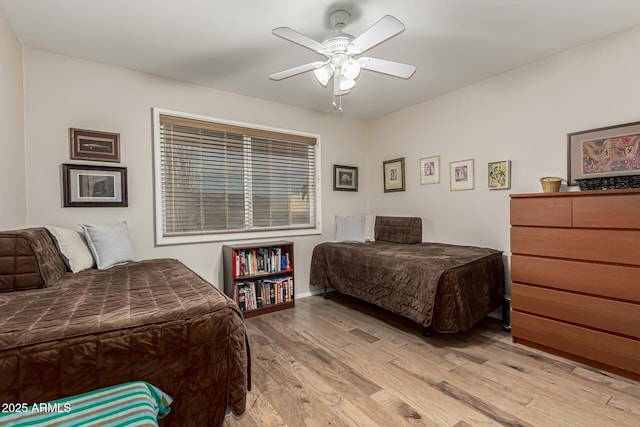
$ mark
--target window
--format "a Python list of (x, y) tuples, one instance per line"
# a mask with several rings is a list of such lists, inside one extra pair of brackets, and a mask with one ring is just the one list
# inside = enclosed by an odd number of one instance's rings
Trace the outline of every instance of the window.
[(318, 136), (225, 121), (163, 110), (154, 109), (154, 169), (156, 208), (156, 244), (164, 244), (213, 241), (319, 233), (318, 160)]

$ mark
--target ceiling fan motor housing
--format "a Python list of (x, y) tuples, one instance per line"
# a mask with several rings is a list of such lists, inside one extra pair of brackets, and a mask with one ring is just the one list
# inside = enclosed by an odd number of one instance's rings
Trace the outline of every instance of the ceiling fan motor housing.
[(355, 37), (349, 34), (343, 33), (340, 32), (327, 38), (323, 43), (327, 50), (330, 55), (341, 53), (349, 53), (349, 47), (352, 46), (352, 42)]
[(342, 9), (339, 9), (332, 12), (329, 17), (330, 22), (334, 28), (338, 30), (343, 28), (350, 22), (351, 18), (351, 14), (347, 11)]

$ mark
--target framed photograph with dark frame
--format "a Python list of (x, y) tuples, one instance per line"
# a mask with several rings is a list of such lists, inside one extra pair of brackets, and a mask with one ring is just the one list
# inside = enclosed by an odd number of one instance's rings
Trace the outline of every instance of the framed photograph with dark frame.
[(635, 175), (640, 174), (640, 122), (633, 122), (624, 124), (587, 130), (568, 134), (568, 175), (567, 179), (570, 185), (577, 185), (576, 179), (608, 177), (622, 175)]
[(333, 181), (333, 191), (358, 191), (358, 168), (356, 167), (340, 165), (333, 165), (334, 174)]
[(392, 192), (405, 191), (405, 181), (404, 166), (405, 158), (399, 158), (397, 159), (383, 161), (384, 185), (384, 192)]
[(474, 160), (472, 159), (459, 161), (450, 162), (450, 191), (465, 190), (470, 190), (474, 189)]
[(120, 134), (82, 129), (70, 128), (70, 160), (84, 160), (111, 162), (120, 163)]
[(420, 184), (435, 184), (440, 182), (440, 156), (431, 156), (433, 157), (420, 158)]
[(123, 167), (95, 166), (90, 165), (63, 164), (63, 207), (128, 207), (127, 190), (127, 170)]
[(491, 190), (506, 189), (510, 189), (511, 161), (509, 160), (501, 160), (503, 161), (488, 162), (488, 188)]

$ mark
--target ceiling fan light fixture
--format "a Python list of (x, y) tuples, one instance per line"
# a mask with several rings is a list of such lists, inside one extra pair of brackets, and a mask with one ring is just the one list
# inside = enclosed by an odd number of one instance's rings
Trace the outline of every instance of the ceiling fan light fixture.
[(323, 87), (327, 87), (328, 83), (333, 76), (334, 72), (334, 66), (330, 63), (328, 63), (323, 66), (315, 69), (313, 73), (317, 80)]
[(360, 65), (358, 61), (353, 59), (354, 58), (350, 58), (346, 61), (345, 61), (341, 68), (344, 77), (351, 80), (355, 80), (359, 76), (361, 69)]
[(340, 91), (348, 91), (355, 87), (356, 83), (355, 79), (350, 79), (343, 76), (340, 80), (339, 87)]

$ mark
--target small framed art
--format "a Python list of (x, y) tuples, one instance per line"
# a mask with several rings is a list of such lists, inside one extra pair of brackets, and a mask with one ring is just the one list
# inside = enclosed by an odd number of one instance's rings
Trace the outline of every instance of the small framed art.
[(128, 207), (127, 192), (127, 172), (125, 167), (94, 166), (89, 165), (63, 164), (63, 207)]
[(339, 165), (333, 165), (334, 174), (333, 183), (333, 191), (358, 191), (358, 168), (356, 167)]
[(488, 187), (490, 190), (505, 189), (510, 189), (511, 161), (509, 160), (502, 160), (488, 163)]
[(98, 131), (70, 128), (70, 160), (84, 160), (111, 162), (120, 163), (120, 134)]
[(440, 182), (440, 171), (439, 167), (440, 161), (440, 156), (433, 156), (420, 159), (420, 184), (434, 184)]
[(392, 192), (405, 191), (404, 158), (392, 159), (394, 160), (383, 161), (384, 185), (384, 192)]
[(474, 189), (474, 160), (472, 159), (453, 162), (450, 162), (450, 191), (465, 190), (469, 190)]

